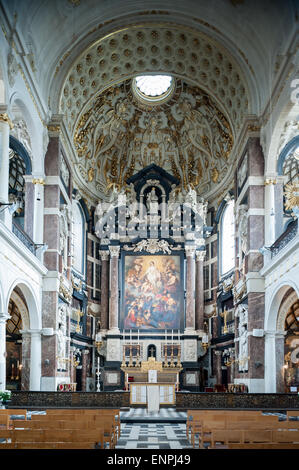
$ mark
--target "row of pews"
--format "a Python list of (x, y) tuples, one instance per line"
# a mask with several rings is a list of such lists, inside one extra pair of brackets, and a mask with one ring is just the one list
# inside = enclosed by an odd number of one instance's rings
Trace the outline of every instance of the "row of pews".
[[(10, 448), (11, 449), (114, 449), (121, 432), (120, 413), (120, 409), (47, 409), (45, 414), (31, 414), (31, 420), (27, 419), (27, 410), (12, 410), (4, 409), (0, 411), (0, 449)], [(24, 416), (24, 419), (12, 419), (12, 415)]]
[[(263, 415), (261, 411), (238, 411), (234, 410), (230, 411), (216, 410), (188, 410), (186, 428), (187, 438), (194, 448), (207, 449), (299, 449), (299, 411), (287, 411), (286, 421), (279, 421), (278, 416), (274, 415)], [(294, 416), (298, 419), (293, 420)]]

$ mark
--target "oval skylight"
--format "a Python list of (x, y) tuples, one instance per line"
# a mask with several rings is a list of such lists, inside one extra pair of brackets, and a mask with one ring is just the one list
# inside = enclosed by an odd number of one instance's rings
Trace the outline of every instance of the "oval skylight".
[(132, 83), (134, 92), (137, 97), (142, 101), (146, 102), (157, 103), (163, 101), (171, 95), (174, 88), (175, 83), (173, 77), (168, 75), (141, 75), (134, 78)]
[(170, 88), (172, 80), (172, 76), (162, 75), (147, 75), (141, 76), (136, 77), (136, 85), (139, 90), (145, 95), (152, 97), (161, 96)]

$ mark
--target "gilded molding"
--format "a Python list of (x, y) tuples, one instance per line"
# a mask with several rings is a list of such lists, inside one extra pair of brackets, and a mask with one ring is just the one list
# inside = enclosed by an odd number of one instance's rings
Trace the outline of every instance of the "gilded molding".
[(45, 180), (42, 178), (33, 178), (32, 181), (33, 184), (45, 185)]

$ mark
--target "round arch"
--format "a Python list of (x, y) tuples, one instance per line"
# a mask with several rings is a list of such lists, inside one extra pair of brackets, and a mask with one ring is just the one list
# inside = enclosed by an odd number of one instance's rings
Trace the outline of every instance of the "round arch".
[[(299, 297), (299, 287), (293, 280), (289, 280), (286, 282), (284, 282), (273, 292), (268, 304), (269, 306), (268, 311), (265, 316), (265, 330), (270, 331), (282, 331), (284, 327), (284, 321), (283, 312), (281, 308), (284, 297), (288, 291), (288, 290), (293, 289), (294, 293)], [(286, 310), (285, 314), (288, 312)]]
[(273, 293), (268, 303), (268, 307), (265, 313), (265, 322), (264, 326), (265, 332), (265, 392), (268, 393), (284, 392), (284, 345), (285, 337), (284, 322), (290, 306), (298, 299), (299, 287), (293, 282), (294, 281), (282, 282)]
[(6, 311), (8, 311), (9, 300), (10, 300), (13, 291), (17, 286), (23, 294), (27, 304), (29, 315), (29, 328), (32, 330), (40, 330), (42, 326), (41, 317), (39, 313), (38, 303), (35, 294), (32, 289), (29, 283), (25, 280), (21, 279), (17, 279), (13, 283), (8, 292), (6, 300)]

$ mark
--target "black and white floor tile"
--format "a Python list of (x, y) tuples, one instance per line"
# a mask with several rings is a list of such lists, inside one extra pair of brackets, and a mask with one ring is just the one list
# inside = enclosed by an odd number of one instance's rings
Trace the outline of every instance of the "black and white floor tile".
[(138, 424), (124, 423), (121, 426), (121, 434), (116, 446), (116, 449), (181, 449), (192, 448), (186, 437), (186, 424), (178, 423), (167, 424), (145, 423), (146, 422)]
[(129, 423), (132, 422), (136, 423), (139, 422), (167, 422), (171, 423), (174, 422), (179, 423), (177, 422), (185, 423), (187, 418), (187, 412), (178, 412), (173, 408), (162, 408), (157, 412), (148, 412), (146, 408), (131, 408), (127, 411), (121, 411), (120, 414), (121, 421)]

